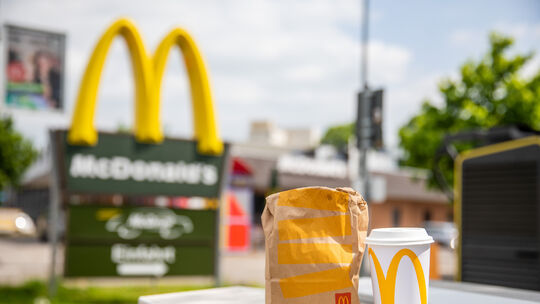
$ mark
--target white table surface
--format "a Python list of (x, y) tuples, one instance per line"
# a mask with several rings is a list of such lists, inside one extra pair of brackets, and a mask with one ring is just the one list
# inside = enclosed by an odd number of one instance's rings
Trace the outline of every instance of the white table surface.
[(246, 303), (264, 303), (265, 299), (265, 293), (263, 288), (259, 288), (236, 286), (231, 287), (226, 287), (201, 290), (172, 293), (158, 295), (144, 296), (140, 297), (138, 303), (141, 304), (173, 304), (186, 303), (207, 304), (214, 303), (231, 304), (236, 303), (241, 304)]
[[(429, 303), (435, 304), (525, 304), (540, 303), (540, 292), (529, 291), (509, 288), (476, 284), (438, 281), (430, 282), (429, 295)], [(166, 304), (189, 303), (203, 304), (216, 303), (228, 304), (236, 303), (240, 304), (247, 303), (264, 303), (264, 288), (259, 288), (235, 286), (183, 292), (145, 296), (139, 298), (139, 304)], [(366, 304), (373, 303), (371, 280), (367, 277), (362, 277), (359, 282), (359, 294), (361, 302)]]

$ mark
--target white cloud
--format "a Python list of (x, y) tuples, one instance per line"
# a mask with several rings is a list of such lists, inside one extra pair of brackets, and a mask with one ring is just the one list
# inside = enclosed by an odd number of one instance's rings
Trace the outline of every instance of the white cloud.
[(417, 114), (424, 100), (428, 100), (435, 105), (441, 105), (443, 101), (438, 89), (438, 82), (444, 76), (440, 73), (437, 73), (415, 78), (395, 86), (387, 87), (385, 99), (387, 102), (384, 109), (385, 121), (384, 129), (387, 142), (386, 143), (389, 147), (394, 147), (398, 145), (398, 131), (401, 126), (408, 122), (411, 117)]
[(518, 41), (522, 39), (536, 39), (540, 38), (540, 24), (516, 23), (498, 23), (494, 28), (494, 30), (514, 37)]
[(527, 62), (521, 71), (521, 76), (525, 78), (530, 78), (538, 74), (540, 70), (540, 55), (538, 55), (534, 57), (528, 62)]
[(369, 49), (369, 53), (372, 58), (369, 63), (370, 72), (373, 76), (373, 80), (375, 83), (394, 84), (392, 83), (403, 81), (412, 58), (412, 54), (407, 50), (401, 47), (386, 44), (381, 42), (376, 41), (371, 43)]
[(320, 65), (305, 65), (303, 66), (299, 66), (293, 67), (285, 71), (285, 75), (284, 76), (286, 80), (293, 81), (307, 82), (312, 83), (323, 80), (325, 72)]
[(503, 23), (501, 22), (488, 29), (478, 28), (463, 28), (454, 30), (451, 34), (449, 40), (455, 46), (468, 46), (472, 45), (476, 47), (480, 46), (486, 43), (487, 39), (487, 34), (492, 31), (498, 32), (513, 37), (518, 45), (525, 40), (539, 41), (540, 37), (540, 23), (533, 24), (529, 23)]

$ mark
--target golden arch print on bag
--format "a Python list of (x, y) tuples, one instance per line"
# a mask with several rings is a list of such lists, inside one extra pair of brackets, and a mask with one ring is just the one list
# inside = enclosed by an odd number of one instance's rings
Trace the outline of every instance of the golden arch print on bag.
[(89, 61), (82, 80), (76, 102), (68, 137), (68, 142), (73, 145), (94, 145), (98, 139), (97, 133), (93, 125), (98, 88), (106, 57), (113, 40), (117, 36), (124, 38), (128, 48), (133, 68), (135, 84), (135, 136), (138, 141), (146, 143), (160, 143), (163, 139), (159, 117), (160, 103), (160, 91), (165, 67), (169, 53), (173, 46), (178, 46), (182, 52), (188, 73), (192, 98), (194, 129), (194, 137), (198, 142), (198, 151), (203, 154), (218, 155), (223, 152), (223, 143), (219, 137), (216, 125), (213, 104), (207, 72), (201, 55), (193, 39), (184, 29), (176, 28), (169, 32), (161, 42), (152, 56), (147, 52), (140, 35), (134, 24), (127, 19), (119, 19), (110, 26), (97, 43)]

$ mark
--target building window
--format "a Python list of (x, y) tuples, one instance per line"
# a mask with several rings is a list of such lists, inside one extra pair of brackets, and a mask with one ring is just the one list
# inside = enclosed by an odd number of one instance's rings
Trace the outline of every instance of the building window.
[(396, 227), (400, 225), (401, 212), (400, 211), (398, 208), (394, 208), (392, 212), (392, 223), (394, 227)]
[(431, 212), (428, 210), (427, 209), (424, 213), (424, 222), (431, 221)]

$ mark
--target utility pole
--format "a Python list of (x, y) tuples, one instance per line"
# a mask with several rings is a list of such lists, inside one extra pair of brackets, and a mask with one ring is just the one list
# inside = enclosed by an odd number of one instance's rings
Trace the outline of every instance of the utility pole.
[(369, 30), (369, 0), (363, 0), (362, 15), (362, 22), (361, 39), (362, 43), (361, 50), (361, 72), (362, 92), (359, 106), (361, 109), (362, 117), (358, 117), (359, 136), (358, 141), (360, 150), (359, 175), (362, 185), (362, 194), (367, 202), (370, 200), (370, 183), (369, 174), (367, 166), (367, 156), (370, 145), (371, 130), (371, 119), (369, 101), (370, 103), (370, 94), (368, 84), (368, 52)]
[(48, 233), (48, 238), (51, 248), (51, 263), (49, 271), (49, 284), (48, 289), (50, 298), (56, 296), (57, 288), (57, 277), (56, 270), (58, 250), (58, 232), (59, 210), (61, 203), (60, 180), (58, 166), (58, 161), (57, 157), (58, 149), (56, 145), (57, 141), (56, 133), (52, 130), (49, 130), (49, 141), (51, 157), (51, 167), (49, 191), (49, 210)]
[(5, 57), (3, 52), (5, 45), (7, 49), (7, 43), (5, 38), (6, 34), (4, 30), (5, 28), (3, 22), (3, 15), (4, 3), (0, 0), (0, 71), (0, 110), (0, 115), (4, 115), (4, 111), (5, 91), (5, 75), (6, 67), (7, 63), (4, 63)]

